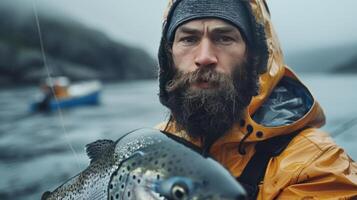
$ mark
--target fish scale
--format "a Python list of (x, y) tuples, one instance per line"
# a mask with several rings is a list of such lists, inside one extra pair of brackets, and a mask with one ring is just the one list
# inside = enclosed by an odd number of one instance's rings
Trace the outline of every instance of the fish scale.
[(99, 199), (120, 200), (162, 200), (166, 199), (181, 200), (219, 199), (236, 200), (245, 198), (245, 192), (241, 186), (229, 172), (217, 162), (210, 158), (204, 157), (181, 143), (168, 136), (164, 133), (153, 129), (140, 129), (126, 134), (117, 140), (116, 142), (108, 140), (100, 140), (86, 146), (88, 155), (91, 159), (90, 165), (80, 173), (56, 189), (52, 192), (46, 192), (41, 199), (62, 199), (75, 200), (86, 199), (95, 200)]

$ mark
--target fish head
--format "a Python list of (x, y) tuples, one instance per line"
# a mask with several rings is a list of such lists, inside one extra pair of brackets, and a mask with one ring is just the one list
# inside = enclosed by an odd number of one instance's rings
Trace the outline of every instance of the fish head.
[(196, 186), (194, 182), (190, 178), (186, 177), (171, 177), (171, 178), (161, 181), (157, 182), (155, 185), (154, 191), (155, 191), (159, 194), (167, 199), (180, 200), (186, 200), (190, 198), (195, 190), (196, 190)]
[(188, 199), (193, 200), (197, 199), (218, 200), (236, 200), (245, 199), (247, 195), (246, 192), (239, 182), (234, 178), (226, 168), (210, 157), (205, 157), (201, 155), (199, 150), (177, 141), (178, 140), (163, 139), (163, 145), (157, 145), (162, 155), (168, 155), (165, 157), (158, 155), (159, 163), (167, 164), (161, 170), (162, 174), (160, 179), (155, 182), (155, 191), (167, 199)]
[(184, 176), (174, 176), (162, 179), (156, 182), (155, 187), (155, 191), (166, 199), (173, 200), (193, 200), (197, 199), (198, 200), (202, 199), (209, 200), (242, 200), (246, 199), (246, 193), (242, 186), (221, 166), (210, 158), (207, 160), (205, 168), (201, 168), (198, 172)]
[(166, 199), (171, 200), (198, 200), (202, 199), (209, 200), (242, 200), (246, 199), (246, 195), (243, 189), (238, 187), (238, 189), (235, 185), (229, 189), (229, 186), (225, 185), (226, 188), (224, 189), (220, 186), (215, 184), (210, 187), (205, 180), (202, 181), (198, 180), (194, 180), (189, 177), (172, 177), (162, 181), (157, 184), (155, 190), (158, 193)]
[(213, 159), (208, 157), (204, 157), (197, 152), (178, 142), (161, 134), (148, 146), (138, 148), (135, 152), (132, 152), (128, 158), (121, 163), (109, 182), (108, 197), (114, 199), (119, 198), (128, 199), (163, 200), (204, 200), (236, 200), (245, 199), (246, 193), (243, 188), (229, 172), (221, 165)]

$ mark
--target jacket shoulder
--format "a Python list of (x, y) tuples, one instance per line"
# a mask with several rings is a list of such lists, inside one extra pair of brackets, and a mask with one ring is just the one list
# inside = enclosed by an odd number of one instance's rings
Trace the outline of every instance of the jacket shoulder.
[(338, 146), (328, 134), (316, 128), (310, 128), (303, 131), (294, 138), (280, 156), (274, 158), (270, 161), (268, 170), (266, 173), (264, 183), (262, 187), (263, 191), (262, 196), (269, 196), (280, 199), (293, 199), (299, 197), (306, 197), (311, 194), (319, 199), (327, 199), (324, 197), (330, 197), (334, 193), (340, 197), (349, 197), (357, 195), (357, 164), (346, 154), (342, 148)]
[(329, 134), (319, 129), (315, 128), (309, 128), (300, 132), (296, 138), (291, 142), (296, 145), (310, 145), (315, 146), (317, 152), (318, 151), (324, 151), (329, 148), (333, 147), (337, 147), (336, 143), (333, 140)]
[(292, 140), (284, 151), (279, 156), (275, 158), (279, 164), (282, 169), (292, 168), (293, 166), (295, 172), (293, 177), (291, 181), (297, 183), (301, 173), (301, 172), (307, 168), (319, 159), (323, 155), (330, 151), (343, 151), (343, 149), (337, 145), (329, 135), (325, 132), (319, 129), (315, 128), (309, 128), (302, 131)]
[(292, 140), (287, 147), (276, 159), (284, 163), (287, 162), (283, 160), (289, 160), (291, 165), (294, 162), (296, 167), (301, 167), (300, 169), (312, 162), (320, 156), (324, 152), (331, 148), (339, 148), (330, 136), (325, 132), (319, 129), (315, 128), (309, 128), (302, 131), (295, 137)]

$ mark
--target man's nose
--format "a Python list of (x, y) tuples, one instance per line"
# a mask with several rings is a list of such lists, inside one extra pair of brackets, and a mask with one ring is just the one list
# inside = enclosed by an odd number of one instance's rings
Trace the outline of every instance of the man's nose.
[(195, 59), (195, 63), (197, 67), (215, 67), (217, 63), (218, 60), (212, 43), (208, 40), (207, 39), (203, 39), (199, 45), (196, 54), (197, 52)]

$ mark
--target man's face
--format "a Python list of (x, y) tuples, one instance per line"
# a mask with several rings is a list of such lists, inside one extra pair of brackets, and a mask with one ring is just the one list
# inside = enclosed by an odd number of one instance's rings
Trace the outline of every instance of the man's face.
[[(209, 68), (219, 73), (222, 73), (230, 76), (236, 66), (241, 66), (246, 60), (247, 54), (246, 45), (238, 28), (220, 19), (198, 19), (186, 23), (177, 28), (174, 39), (172, 49), (173, 61), (177, 71), (184, 73), (193, 72), (201, 68)], [(201, 82), (191, 86), (194, 87), (204, 89), (210, 87), (209, 83)]]
[(174, 118), (179, 126), (192, 136), (197, 137), (203, 137), (206, 144), (211, 143), (218, 138), (225, 134), (242, 116), (246, 106), (248, 105), (253, 91), (255, 91), (255, 85), (256, 77), (252, 72), (247, 56), (246, 45), (238, 29), (222, 20), (214, 19), (201, 19), (191, 21), (182, 25), (177, 29), (171, 50), (175, 74), (172, 80), (166, 86), (166, 90), (168, 94), (168, 100), (167, 105), (170, 109)]

